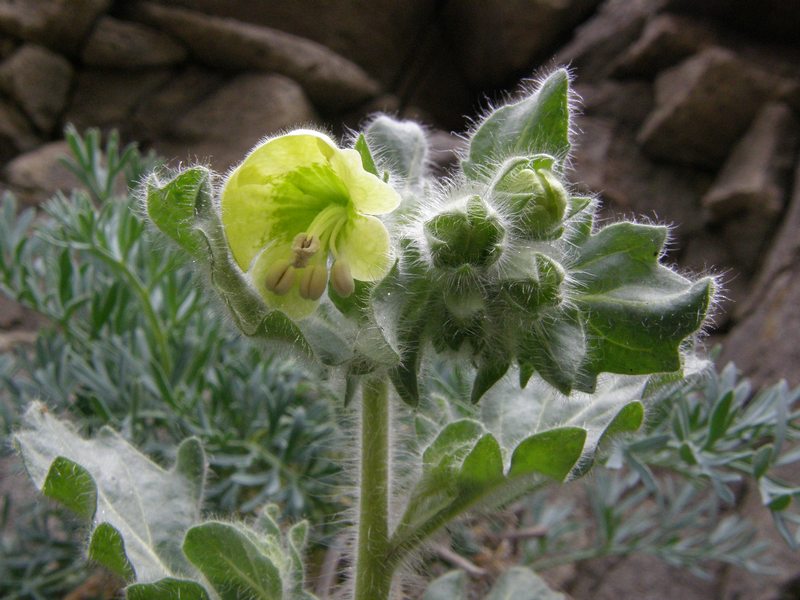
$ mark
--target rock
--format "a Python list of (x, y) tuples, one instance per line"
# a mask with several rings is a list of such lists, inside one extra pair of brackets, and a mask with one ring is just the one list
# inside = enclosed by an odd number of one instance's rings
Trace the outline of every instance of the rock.
[(189, 111), (196, 104), (223, 85), (225, 79), (222, 74), (195, 66), (191, 66), (173, 76), (164, 86), (145, 98), (136, 109), (131, 121), (138, 141), (150, 141), (168, 133), (175, 123)]
[(631, 46), (616, 60), (612, 70), (613, 76), (654, 76), (663, 69), (674, 65), (705, 47), (713, 45), (717, 37), (712, 27), (706, 23), (684, 17), (668, 14), (663, 14), (655, 17), (647, 24), (638, 40)]
[(788, 106), (781, 103), (768, 103), (761, 109), (749, 130), (736, 145), (712, 187), (704, 197), (701, 204), (709, 211), (712, 221), (722, 221), (728, 216), (743, 212), (770, 217), (774, 217), (782, 211), (785, 198), (782, 190), (783, 184), (791, 170), (797, 135), (797, 125)]
[(530, 75), (532, 65), (553, 52), (554, 46), (567, 32), (595, 9), (601, 0), (568, 0), (556, 2), (548, 0), (463, 0), (446, 3), (442, 19), (446, 38), (455, 51), (454, 56), (462, 74), (470, 85), (480, 88), (484, 88), (508, 83), (509, 79)]
[(571, 41), (556, 53), (552, 61), (555, 64), (570, 64), (577, 76), (578, 80), (587, 83), (604, 79), (613, 69), (615, 59), (631, 44), (637, 39), (648, 18), (656, 12), (665, 0), (605, 0), (595, 15), (585, 23), (577, 28)]
[(65, 121), (73, 123), (79, 130), (95, 126), (103, 128), (115, 127), (119, 128), (125, 125), (137, 105), (172, 78), (170, 70), (161, 69), (134, 71), (86, 69), (79, 73), (71, 104), (65, 116)]
[(754, 271), (786, 200), (784, 186), (790, 174), (797, 138), (796, 124), (788, 107), (780, 103), (769, 103), (762, 108), (750, 129), (735, 147), (712, 187), (703, 198), (702, 204), (709, 214), (710, 220), (717, 223), (731, 249), (735, 263), (741, 272), (750, 274)]
[(615, 127), (613, 121), (607, 119), (582, 116), (577, 119), (575, 127), (580, 133), (579, 142), (573, 146), (572, 163), (573, 174), (569, 177), (576, 182), (576, 190), (582, 193), (590, 194), (603, 191), (606, 183), (606, 165)]
[(227, 19), (208, 16), (194, 11), (176, 8), (169, 8), (146, 2), (138, 5), (137, 16), (168, 32), (186, 45), (195, 57), (207, 65), (235, 70), (261, 70), (282, 74), (299, 82), (320, 109), (337, 110), (357, 105), (376, 95), (380, 88), (359, 66), (319, 44), (278, 30)]
[(66, 59), (40, 46), (27, 44), (20, 48), (0, 66), (0, 88), (17, 101), (19, 105), (39, 130), (46, 134), (52, 133), (65, 106), (73, 75), (73, 69)]
[(579, 99), (580, 107), (586, 116), (603, 118), (614, 122), (621, 127), (638, 130), (644, 120), (651, 111), (654, 103), (652, 86), (648, 82), (634, 81), (627, 81), (621, 82), (608, 80), (595, 83), (584, 83), (577, 80), (573, 88)]
[(82, 51), (82, 59), (85, 65), (100, 67), (133, 68), (167, 66), (182, 62), (187, 56), (187, 49), (161, 32), (141, 24), (123, 21), (111, 17), (105, 16), (100, 18), (91, 33)]
[(99, 15), (107, 11), (111, 4), (111, 0), (0, 0), (0, 31), (17, 38), (43, 45), (55, 50), (74, 54), (82, 42)]
[(616, 128), (608, 147), (604, 162), (604, 184), (600, 194), (605, 214), (616, 217), (635, 215), (639, 219), (650, 219), (656, 222), (667, 223), (673, 225), (671, 251), (679, 251), (685, 241), (703, 229), (704, 223), (700, 215), (700, 199), (711, 183), (711, 176), (682, 166), (653, 163), (646, 157), (636, 143), (633, 132), (623, 128)]
[(351, 0), (345, 2), (316, 1), (298, 6), (296, 2), (282, 2), (242, 0), (156, 0), (160, 4), (172, 6), (178, 5), (212, 15), (231, 18), (284, 31), (316, 42), (353, 61), (386, 86), (391, 86), (404, 71), (408, 62), (415, 56), (421, 40), (428, 32), (436, 19), (437, 3), (430, 0)]
[(791, 385), (800, 385), (800, 344), (796, 343), (800, 335), (800, 284), (800, 237), (796, 234), (800, 228), (800, 163), (795, 171), (793, 196), (788, 211), (782, 221), (754, 287), (755, 292), (739, 315), (740, 321), (727, 336), (720, 359), (721, 363), (732, 361), (758, 385), (771, 384), (781, 378), (787, 379)]
[(36, 149), (16, 157), (4, 169), (3, 174), (5, 179), (27, 203), (37, 203), (47, 199), (60, 190), (69, 190), (80, 186), (79, 182), (73, 173), (62, 164), (59, 159), (70, 155), (70, 150), (66, 141), (59, 141), (46, 144)]
[(13, 53), (16, 49), (18, 45), (16, 41), (13, 38), (2, 35), (0, 35), (0, 60), (4, 59)]
[(661, 74), (656, 81), (656, 106), (642, 127), (638, 139), (649, 156), (673, 162), (714, 169), (722, 165), (731, 147), (747, 128), (761, 105), (769, 97), (771, 84), (766, 75), (756, 71), (729, 51), (714, 46), (703, 51)]
[(0, 98), (0, 162), (5, 162), (20, 152), (28, 150), (38, 145), (38, 139), (24, 115), (13, 105)]
[(215, 168), (221, 172), (242, 160), (247, 152), (263, 137), (287, 129), (307, 126), (317, 119), (313, 109), (299, 84), (279, 75), (255, 74), (241, 74), (196, 106), (181, 118), (172, 129), (169, 143), (161, 143), (162, 148), (185, 153), (187, 148), (190, 153), (202, 159), (208, 157)]
[(667, 6), (669, 10), (685, 14), (710, 18), (749, 36), (756, 36), (771, 44), (781, 41), (796, 45), (797, 37), (797, 25), (800, 21), (800, 3), (783, 0), (763, 0), (756, 2), (749, 0), (704, 0), (700, 2), (696, 0), (668, 0)]

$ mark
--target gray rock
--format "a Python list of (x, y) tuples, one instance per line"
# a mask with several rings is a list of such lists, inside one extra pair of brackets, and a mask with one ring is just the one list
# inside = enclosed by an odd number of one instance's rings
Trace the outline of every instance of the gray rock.
[(378, 93), (380, 87), (359, 66), (319, 44), (278, 30), (237, 21), (204, 15), (195, 11), (166, 7), (147, 2), (139, 4), (136, 16), (163, 29), (185, 44), (194, 56), (207, 65), (236, 70), (258, 70), (276, 72), (299, 82), (318, 107), (326, 109), (342, 109), (364, 102)]
[(723, 220), (728, 216), (743, 212), (774, 217), (782, 211), (785, 198), (782, 189), (784, 181), (791, 169), (797, 135), (797, 125), (788, 106), (781, 103), (767, 103), (759, 112), (750, 128), (734, 148), (712, 187), (704, 197), (701, 204), (709, 211), (712, 222)]
[(187, 49), (163, 33), (141, 24), (123, 21), (103, 15), (98, 21), (87, 40), (82, 52), (82, 59), (85, 65), (100, 67), (137, 68), (145, 67), (168, 66), (182, 62), (187, 56)]
[(168, 134), (172, 128), (186, 113), (203, 99), (223, 85), (225, 79), (222, 74), (195, 66), (191, 66), (175, 75), (162, 87), (149, 96), (145, 97), (136, 109), (132, 118), (133, 128), (139, 141), (148, 141)]
[(717, 37), (715, 31), (709, 24), (685, 17), (668, 14), (658, 15), (648, 22), (641, 35), (615, 62), (611, 75), (620, 76), (653, 76), (663, 69), (674, 65), (703, 48), (714, 44)]
[(208, 14), (277, 29), (314, 41), (355, 62), (386, 86), (394, 84), (407, 68), (410, 59), (417, 55), (421, 41), (435, 25), (437, 2), (429, 0), (349, 0), (345, 2), (315, 1), (306, 3), (242, 0), (156, 0), (162, 5), (181, 6)]
[(638, 37), (649, 17), (656, 13), (665, 0), (606, 0), (594, 16), (576, 29), (572, 40), (555, 54), (553, 60), (554, 64), (569, 64), (574, 69), (579, 81), (592, 82), (602, 80), (610, 73), (618, 56), (632, 44)]
[(465, 153), (466, 147), (466, 141), (461, 137), (452, 134), (442, 130), (436, 130), (428, 133), (429, 152), (428, 156), (433, 165), (441, 174), (451, 169), (457, 164), (459, 157)]
[(73, 69), (69, 62), (63, 57), (37, 45), (27, 44), (21, 47), (0, 66), (0, 88), (15, 100), (39, 130), (49, 135), (54, 129), (65, 107), (73, 75)]
[(24, 115), (13, 105), (0, 98), (0, 162), (5, 162), (20, 152), (28, 150), (36, 146), (39, 142), (37, 137)]
[(193, 108), (178, 121), (172, 131), (173, 137), (155, 145), (168, 152), (168, 156), (179, 153), (209, 160), (216, 169), (221, 171), (241, 161), (249, 150), (263, 137), (287, 129), (307, 126), (317, 119), (313, 109), (299, 84), (279, 75), (255, 74), (241, 74)]
[(120, 128), (125, 126), (135, 108), (140, 102), (162, 86), (172, 77), (171, 71), (164, 69), (128, 71), (114, 70), (85, 69), (78, 74), (77, 81), (71, 104), (65, 116), (65, 121), (73, 123), (79, 130), (89, 127), (96, 126), (105, 128), (112, 127)]
[(573, 146), (572, 165), (573, 173), (570, 177), (576, 184), (576, 190), (581, 193), (590, 194), (603, 191), (606, 184), (606, 176), (607, 158), (613, 138), (615, 126), (613, 120), (584, 116), (580, 116), (576, 122), (576, 128), (580, 133), (579, 142)]
[(66, 52), (70, 54), (75, 53), (99, 15), (107, 11), (112, 0), (0, 0), (0, 32), (8, 34), (14, 37), (44, 45), (52, 49)]
[(734, 361), (745, 374), (752, 377), (757, 385), (769, 384), (785, 377), (791, 385), (800, 384), (800, 344), (796, 343), (800, 336), (800, 312), (797, 308), (800, 304), (800, 236), (796, 235), (800, 228), (800, 163), (795, 171), (793, 196), (788, 211), (785, 215), (754, 287), (755, 292), (740, 314), (741, 320), (727, 337), (721, 357), (722, 361)]
[(761, 105), (770, 96), (772, 84), (767, 75), (759, 72), (728, 50), (712, 46), (661, 74), (656, 81), (656, 106), (642, 127), (638, 139), (649, 156), (660, 159), (707, 168), (718, 168), (724, 161), (731, 147), (747, 128)]
[(556, 43), (573, 27), (579, 23), (595, 9), (601, 0), (568, 0), (556, 2), (549, 0), (464, 0), (457, 2), (448, 2), (443, 13), (443, 25), (447, 39), (455, 50), (454, 55), (467, 82), (476, 87), (497, 86), (520, 74), (529, 75), (532, 65), (552, 52)]
[(573, 88), (578, 96), (581, 109), (587, 116), (603, 118), (614, 122), (621, 127), (637, 130), (651, 111), (654, 103), (652, 86), (648, 82), (634, 81), (621, 81), (606, 80), (595, 83), (587, 83), (577, 80)]
[(37, 203), (49, 198), (56, 192), (60, 190), (69, 190), (79, 186), (79, 182), (73, 173), (62, 164), (59, 159), (70, 155), (70, 150), (66, 141), (59, 141), (46, 144), (36, 149), (18, 156), (6, 165), (3, 171), (4, 178), (27, 203)]

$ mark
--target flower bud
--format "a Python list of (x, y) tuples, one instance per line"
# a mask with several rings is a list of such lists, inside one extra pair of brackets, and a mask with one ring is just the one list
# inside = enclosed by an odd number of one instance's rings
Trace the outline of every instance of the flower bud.
[(559, 264), (543, 254), (535, 254), (529, 278), (519, 279), (504, 282), (503, 287), (506, 297), (514, 309), (527, 313), (535, 313), (543, 306), (554, 306), (562, 301), (561, 286), (565, 277), (565, 271)]
[(319, 264), (306, 267), (303, 271), (301, 276), (299, 288), (300, 296), (305, 299), (312, 300), (318, 300), (324, 292), (327, 284), (328, 276), (326, 266)]
[(521, 230), (537, 239), (549, 239), (560, 235), (560, 225), (565, 215), (569, 196), (564, 186), (552, 169), (554, 158), (544, 155), (538, 155), (530, 159), (516, 159), (505, 166), (493, 185), (493, 191), (500, 193), (506, 200)]
[(286, 294), (290, 291), (295, 279), (295, 270), (290, 261), (284, 260), (277, 262), (270, 266), (267, 272), (265, 284), (266, 288), (277, 295), (281, 296)]
[(502, 242), (505, 234), (505, 230), (496, 215), (490, 213), (488, 206), (479, 196), (472, 196), (467, 201), (464, 210), (452, 210), (438, 214), (425, 223), (424, 227), (434, 265), (439, 268), (448, 268), (457, 269), (465, 265), (482, 268), (489, 267), (498, 260), (502, 252)]

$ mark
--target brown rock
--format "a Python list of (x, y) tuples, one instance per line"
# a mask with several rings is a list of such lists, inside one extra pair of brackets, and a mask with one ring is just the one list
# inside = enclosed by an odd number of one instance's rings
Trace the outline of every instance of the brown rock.
[(617, 125), (630, 129), (638, 129), (643, 121), (651, 111), (654, 103), (652, 86), (648, 82), (634, 81), (620, 81), (605, 80), (597, 83), (585, 83), (577, 80), (573, 88), (578, 95), (581, 109), (587, 116), (597, 117), (614, 121)]
[(3, 171), (4, 177), (29, 204), (49, 199), (56, 191), (72, 189), (79, 186), (79, 182), (72, 172), (61, 163), (60, 159), (70, 155), (70, 150), (66, 141), (60, 141), (47, 144), (17, 157), (8, 164)]
[(22, 109), (42, 132), (48, 134), (53, 131), (65, 106), (73, 75), (73, 69), (66, 59), (40, 46), (27, 44), (20, 48), (0, 66), (0, 88), (16, 100)]
[(85, 64), (98, 67), (138, 68), (145, 67), (167, 66), (182, 62), (187, 56), (187, 49), (163, 33), (141, 24), (123, 21), (106, 16), (100, 18), (90, 35), (82, 51), (82, 59)]
[(0, 31), (14, 37), (44, 45), (52, 49), (64, 51), (70, 54), (74, 53), (82, 42), (98, 16), (108, 10), (112, 0), (0, 0)]
[(262, 138), (284, 129), (307, 126), (316, 119), (313, 108), (298, 84), (282, 76), (261, 74), (244, 74), (237, 77), (189, 111), (173, 128), (171, 143), (162, 143), (160, 147), (175, 152), (187, 152), (202, 159), (208, 157), (215, 168), (221, 171), (242, 160), (247, 152)]
[(716, 35), (712, 27), (705, 23), (688, 18), (669, 14), (663, 14), (655, 17), (647, 24), (638, 40), (623, 53), (615, 62), (612, 74), (618, 76), (653, 76), (663, 69), (672, 66), (703, 48), (712, 45), (716, 39)]
[(700, 215), (700, 199), (711, 183), (711, 176), (682, 166), (654, 163), (644, 156), (637, 144), (631, 131), (618, 127), (609, 143), (604, 166), (605, 174), (601, 197), (605, 210), (615, 216), (635, 216), (673, 225), (671, 250), (675, 251), (681, 248), (684, 241), (703, 229), (704, 223)]
[(770, 83), (766, 74), (757, 72), (731, 52), (716, 46), (703, 51), (660, 75), (656, 81), (656, 106), (641, 129), (638, 139), (649, 156), (670, 161), (710, 168), (720, 167), (731, 147), (745, 130), (761, 105), (770, 93)]
[(443, 15), (446, 37), (455, 51), (454, 56), (466, 81), (476, 87), (497, 86), (520, 74), (530, 75), (531, 66), (552, 52), (554, 44), (575, 25), (580, 22), (599, 4), (601, 0), (569, 0), (558, 2), (547, 0), (464, 0), (447, 3)]
[(141, 3), (136, 15), (168, 32), (184, 43), (197, 58), (206, 64), (227, 69), (271, 71), (289, 77), (299, 82), (318, 107), (325, 109), (341, 109), (361, 103), (377, 94), (380, 88), (360, 67), (316, 42), (273, 29), (232, 20), (208, 16), (194, 11), (165, 7), (152, 3)]
[(781, 378), (786, 378), (792, 386), (800, 383), (800, 346), (797, 342), (800, 337), (800, 286), (800, 238), (797, 233), (800, 229), (800, 163), (795, 172), (793, 195), (789, 209), (771, 246), (766, 261), (754, 286), (755, 292), (746, 306), (741, 312), (741, 320), (727, 337), (720, 361), (733, 361), (759, 385), (772, 383)]
[(710, 213), (712, 219), (716, 221), (723, 220), (727, 216), (743, 212), (770, 217), (774, 217), (782, 211), (784, 199), (782, 189), (783, 182), (791, 168), (796, 139), (796, 124), (788, 107), (781, 103), (768, 103), (761, 109), (749, 130), (736, 145), (712, 187), (702, 200), (703, 205)]
[(148, 141), (168, 133), (175, 124), (196, 104), (223, 85), (225, 80), (222, 74), (195, 66), (191, 66), (172, 77), (167, 84), (143, 100), (133, 115), (133, 127), (138, 141)]
[(18, 152), (30, 149), (37, 145), (38, 139), (23, 114), (13, 105), (0, 98), (0, 162), (4, 162), (15, 156)]
[(607, 119), (582, 116), (577, 119), (576, 128), (580, 133), (579, 142), (573, 146), (572, 163), (573, 173), (570, 178), (576, 183), (577, 190), (583, 193), (603, 192), (606, 182), (606, 169), (608, 155), (614, 132), (614, 123)]
[(430, 29), (436, 17), (437, 3), (430, 0), (351, 0), (344, 2), (332, 2), (328, 0), (309, 0), (302, 3), (302, 9), (298, 9), (298, 3), (243, 0), (156, 0), (161, 4), (172, 6), (179, 5), (211, 15), (231, 18), (244, 22), (270, 27), (312, 40), (355, 62), (387, 86), (392, 85), (403, 72), (412, 56), (416, 55), (420, 40)]
[(172, 77), (170, 71), (161, 69), (141, 71), (97, 70), (86, 69), (79, 73), (71, 104), (65, 116), (65, 121), (73, 123), (79, 130), (94, 126), (103, 127), (123, 127), (135, 108), (141, 101), (163, 85)]
[(613, 69), (615, 59), (632, 43), (637, 39), (647, 20), (663, 4), (665, 0), (606, 0), (594, 16), (575, 30), (575, 34), (570, 42), (557, 52), (552, 61), (556, 64), (570, 64), (575, 71), (578, 81), (591, 82), (603, 80)]
[(796, 124), (788, 107), (779, 103), (770, 103), (763, 107), (749, 130), (736, 146), (708, 193), (703, 197), (702, 202), (712, 221), (720, 223), (719, 227), (731, 250), (732, 255), (739, 271), (751, 275), (761, 258), (761, 253), (767, 243), (785, 203), (786, 197), (783, 187), (790, 174), (796, 143)]

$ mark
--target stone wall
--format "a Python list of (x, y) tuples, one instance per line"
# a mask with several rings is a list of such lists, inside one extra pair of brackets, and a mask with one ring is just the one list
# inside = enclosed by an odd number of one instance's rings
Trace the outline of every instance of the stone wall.
[(224, 171), (266, 133), (313, 123), (340, 135), (376, 110), (422, 119), (430, 128), (440, 164), (452, 162), (459, 139), (447, 133), (468, 127), (464, 116), (517, 87), (518, 81), (557, 64), (571, 64), (583, 106), (573, 179), (602, 198), (607, 213), (635, 214), (676, 226), (670, 257), (687, 269), (719, 273), (727, 288), (712, 341), (727, 339), (723, 358), (732, 358), (761, 384), (782, 377), (800, 384), (800, 327), (797, 229), (800, 224), (800, 171), (797, 167), (797, 125), (800, 109), (800, 49), (789, 44), (800, 13), (797, 3), (774, 1), (763, 11), (742, 0), (691, 2), (683, 0), (364, 0), (288, 2), (225, 0), (0, 0), (0, 186), (14, 190), (29, 202), (37, 202), (72, 182), (56, 159), (66, 151), (59, 139), (64, 126), (112, 128), (176, 161), (205, 161)]

